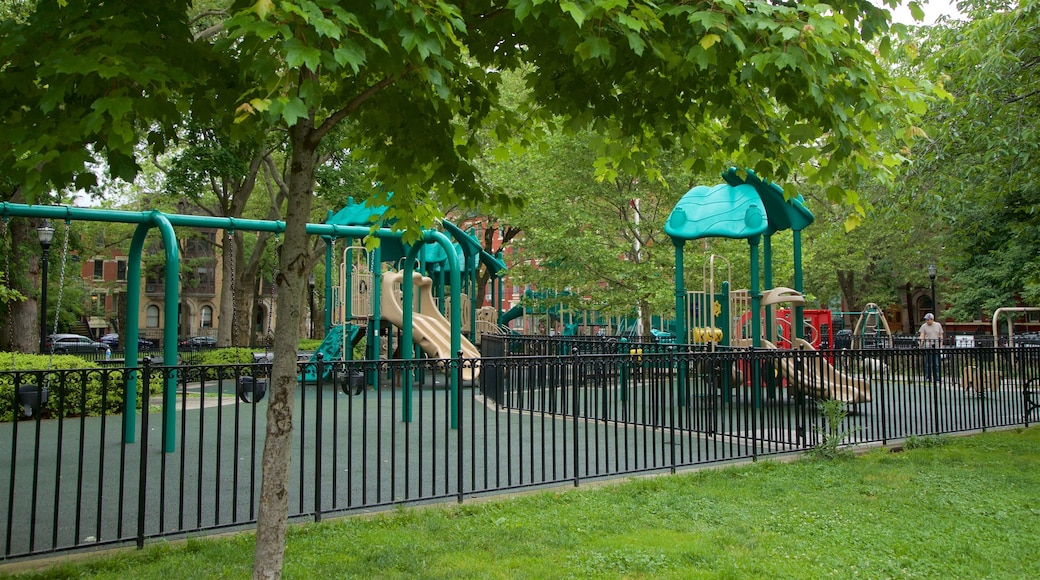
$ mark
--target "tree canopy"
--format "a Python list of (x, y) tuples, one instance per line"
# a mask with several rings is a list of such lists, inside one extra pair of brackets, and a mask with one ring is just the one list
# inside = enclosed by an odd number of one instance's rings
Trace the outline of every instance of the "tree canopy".
[[(504, 155), (512, 144), (531, 144), (545, 125), (593, 131), (604, 138), (599, 174), (605, 180), (656, 175), (655, 160), (662, 151), (679, 151), (692, 171), (715, 170), (705, 163), (722, 152), (735, 163), (781, 182), (795, 174), (819, 183), (830, 198), (859, 203), (845, 176), (870, 175), (885, 183), (903, 158), (898, 147), (917, 134), (916, 118), (924, 109), (929, 84), (896, 77), (885, 61), (890, 52), (888, 12), (865, 0), (789, 2), (722, 0), (698, 2), (483, 0), (472, 2), (389, 0), (345, 4), (332, 0), (241, 0), (217, 7), (222, 20), (202, 34), (192, 33), (196, 12), (187, 0), (139, 3), (92, 0), (40, 0), (31, 14), (0, 23), (0, 169), (29, 200), (50, 188), (91, 185), (98, 161), (117, 177), (133, 178), (140, 154), (161, 152), (175, 143), (189, 111), (195, 120), (236, 118), (239, 128), (284, 130), (288, 144), (284, 241), (278, 257), (278, 329), (270, 390), (255, 575), (277, 577), (283, 557), (289, 449), (296, 370), (294, 359), (309, 254), (304, 224), (309, 219), (321, 148), (332, 135), (364, 160), (370, 179), (398, 225), (414, 236), (449, 204), (502, 206), (513, 201), (505, 192), (487, 189), (475, 162), (486, 145), (479, 135), (494, 135)], [(502, 71), (522, 69), (525, 92), (518, 107), (504, 107), (501, 96)], [(879, 139), (882, 130), (897, 139)]]

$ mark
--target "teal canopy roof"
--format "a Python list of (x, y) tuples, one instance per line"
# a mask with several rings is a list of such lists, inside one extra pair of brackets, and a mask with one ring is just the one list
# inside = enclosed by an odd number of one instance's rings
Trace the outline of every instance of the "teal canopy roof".
[[(483, 263), (488, 269), (493, 277), (501, 276), (506, 270), (506, 265), (500, 259), (485, 251), (474, 236), (448, 221), (442, 221), (443, 228), (453, 240), (459, 260), (459, 264), (464, 272), (472, 271), (479, 263)], [(346, 205), (327, 220), (327, 224), (370, 227), (376, 224), (387, 225), (383, 222), (386, 206), (371, 206), (366, 202), (356, 203), (351, 196)], [(382, 261), (396, 263), (406, 255), (406, 246), (398, 239), (383, 239), (380, 243)], [(446, 258), (444, 251), (436, 244), (428, 244), (424, 250), (424, 258), (434, 272), (441, 268)]]
[[(382, 223), (384, 214), (387, 208), (383, 206), (371, 206), (366, 202), (356, 203), (353, 198), (349, 197), (346, 205), (326, 221), (326, 224), (371, 227), (376, 224), (387, 225)], [(384, 239), (380, 240), (380, 253), (381, 261), (395, 263), (407, 255), (403, 242), (399, 239)]]
[(694, 187), (682, 197), (673, 209), (665, 225), (665, 232), (674, 239), (689, 240), (711, 237), (746, 239), (787, 229), (802, 230), (813, 222), (814, 216), (804, 205), (804, 200), (800, 195), (791, 199), (785, 199), (783, 189), (776, 184), (759, 178), (752, 170), (746, 170), (746, 177), (741, 177), (735, 167), (731, 168), (722, 174), (725, 183), (711, 187), (705, 186)]
[(726, 183), (733, 186), (750, 185), (754, 187), (765, 206), (769, 225), (769, 234), (788, 229), (800, 231), (814, 222), (814, 216), (804, 205), (804, 198), (800, 195), (790, 199), (785, 199), (783, 188), (778, 185), (767, 180), (760, 179), (753, 170), (746, 169), (746, 177), (741, 178), (736, 168), (729, 168), (722, 176)]
[(727, 184), (721, 184), (713, 187), (701, 186), (694, 187), (684, 195), (673, 209), (664, 227), (665, 232), (673, 238), (689, 240), (711, 237), (742, 239), (755, 237), (765, 232), (767, 225), (766, 213), (761, 200), (753, 187), (749, 185), (731, 186)]

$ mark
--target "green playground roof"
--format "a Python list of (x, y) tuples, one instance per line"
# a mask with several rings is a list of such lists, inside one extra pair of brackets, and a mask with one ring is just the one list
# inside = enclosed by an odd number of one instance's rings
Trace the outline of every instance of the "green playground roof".
[[(465, 271), (475, 267), (478, 261), (486, 265), (492, 276), (500, 276), (506, 271), (506, 266), (500, 259), (485, 251), (473, 235), (444, 219), (441, 223), (443, 228), (454, 241), (461, 268)], [(328, 219), (326, 223), (336, 225), (371, 227), (382, 222), (386, 206), (372, 206), (365, 202), (357, 203), (351, 196), (345, 206)], [(397, 262), (406, 255), (406, 246), (398, 239), (383, 239), (381, 243), (381, 257), (383, 262)], [(446, 258), (442, 249), (436, 245), (428, 245), (424, 252), (424, 257), (428, 263), (435, 266), (443, 263)]]
[(800, 231), (814, 222), (814, 216), (804, 205), (804, 198), (800, 195), (786, 200), (783, 188), (776, 184), (758, 177), (754, 171), (749, 169), (745, 171), (746, 175), (742, 178), (737, 169), (730, 167), (722, 176), (724, 181), (729, 185), (736, 186), (747, 184), (753, 186), (764, 204), (769, 224), (769, 234), (788, 229)]
[(674, 239), (691, 240), (712, 237), (746, 239), (787, 229), (802, 230), (813, 222), (814, 216), (804, 205), (804, 200), (800, 195), (786, 200), (782, 188), (776, 184), (759, 178), (752, 170), (746, 170), (744, 177), (733, 167), (723, 173), (724, 183), (713, 186), (696, 186), (686, 193), (675, 206), (665, 225), (665, 232)]

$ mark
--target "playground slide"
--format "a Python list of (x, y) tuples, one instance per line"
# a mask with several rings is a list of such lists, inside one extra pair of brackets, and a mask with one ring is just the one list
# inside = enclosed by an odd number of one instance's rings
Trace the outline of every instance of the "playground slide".
[[(786, 358), (777, 361), (780, 371), (791, 386), (802, 391), (824, 399), (840, 400), (846, 403), (864, 403), (870, 401), (870, 385), (868, 380), (846, 376), (839, 372), (822, 357), (811, 357), (811, 362), (802, 369), (796, 369), (794, 359)], [(794, 347), (806, 351), (816, 351), (811, 344), (802, 339), (794, 338)], [(773, 343), (763, 339), (762, 343), (765, 348), (778, 349)]]
[(518, 303), (511, 308), (500, 315), (498, 319), (498, 324), (504, 326), (509, 324), (513, 320), (523, 315), (524, 313), (524, 307)]
[[(350, 357), (345, 357), (343, 352), (344, 332), (347, 334), (346, 339), (351, 346), (355, 345), (361, 336), (361, 328), (354, 325), (334, 325), (325, 336), (318, 348), (309, 360), (313, 362), (317, 360), (317, 355), (320, 353), (325, 361), (333, 361), (342, 360)], [(316, 366), (307, 366), (304, 375), (304, 381), (311, 382), (316, 382)], [(334, 367), (330, 365), (326, 367), (324, 379), (330, 379)]]
[[(451, 349), (451, 324), (437, 309), (432, 296), (432, 279), (413, 272), (414, 296), (419, 299), (419, 310), (412, 313), (412, 333), (414, 343), (431, 358), (444, 359), (456, 358)], [(395, 290), (395, 284), (401, 284), (403, 277), (403, 272), (384, 274), (382, 278), (381, 309), (384, 319), (401, 328), (403, 327), (402, 293)], [(460, 346), (465, 358), (479, 359), (481, 356), (479, 351), (465, 336), (460, 336)], [(474, 380), (479, 374), (479, 368), (465, 367), (462, 374), (464, 380)]]

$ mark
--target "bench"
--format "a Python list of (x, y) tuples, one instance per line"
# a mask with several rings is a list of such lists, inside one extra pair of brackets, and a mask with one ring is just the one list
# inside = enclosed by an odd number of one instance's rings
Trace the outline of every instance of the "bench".
[(1040, 408), (1040, 378), (1034, 378), (1027, 381), (1023, 388), (1023, 399), (1025, 418), (1028, 419), (1032, 413)]

